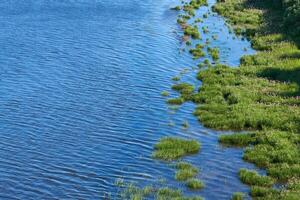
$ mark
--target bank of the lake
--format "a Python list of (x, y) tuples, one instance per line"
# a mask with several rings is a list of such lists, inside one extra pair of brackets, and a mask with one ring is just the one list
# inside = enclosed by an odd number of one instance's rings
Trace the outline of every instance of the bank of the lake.
[(299, 96), (300, 80), (300, 62), (299, 37), (300, 6), (299, 1), (273, 1), (227, 0), (219, 2), (214, 6), (214, 10), (225, 17), (234, 28), (236, 33), (244, 35), (251, 40), (253, 46), (258, 52), (254, 55), (242, 56), (240, 68), (233, 68), (221, 65), (199, 72), (198, 79), (203, 82), (198, 94), (199, 105), (194, 113), (204, 125), (213, 129), (224, 130), (248, 131), (244, 133), (220, 137), (220, 142), (226, 145), (246, 147), (243, 159), (267, 170), (267, 175), (260, 175), (253, 171), (241, 170), (239, 174), (241, 181), (251, 187), (251, 196), (255, 199), (300, 199), (300, 152), (299, 148), (300, 140), (300, 100)]

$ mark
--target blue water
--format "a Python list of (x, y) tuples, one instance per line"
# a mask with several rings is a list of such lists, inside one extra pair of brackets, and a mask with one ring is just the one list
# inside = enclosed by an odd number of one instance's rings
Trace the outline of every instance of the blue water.
[[(0, 199), (102, 199), (109, 194), (114, 199), (118, 190), (115, 186), (115, 180), (120, 177), (126, 181), (134, 181), (139, 185), (153, 184), (163, 177), (169, 186), (182, 188), (186, 194), (198, 194), (208, 199), (228, 199), (233, 192), (240, 191), (248, 192), (248, 188), (239, 181), (237, 174), (239, 168), (252, 166), (242, 161), (242, 149), (223, 149), (217, 142), (217, 132), (203, 128), (192, 114), (195, 105), (188, 103), (176, 111), (168, 108), (160, 92), (169, 89), (172, 84), (171, 78), (176, 75), (185, 68), (189, 69), (182, 79), (199, 85), (191, 68), (197, 61), (192, 60), (181, 41), (181, 31), (176, 23), (177, 13), (168, 9), (179, 2), (174, 0), (113, 0), (6, 0), (0, 2), (0, 175)], [(174, 180), (174, 170), (166, 164), (152, 159), (151, 154), (154, 145), (161, 136), (174, 135), (200, 140), (203, 145), (200, 154), (186, 158), (202, 170), (199, 176), (207, 186), (200, 192), (189, 192), (183, 185)], [(221, 17), (211, 15), (203, 22), (211, 31), (207, 37), (217, 33), (218, 37), (211, 45), (221, 47), (221, 62), (237, 66), (246, 46), (250, 51), (250, 42), (233, 38)], [(181, 124), (186, 119), (190, 125), (189, 130), (183, 130)], [(199, 11), (200, 16), (210, 8), (204, 8)], [(176, 126), (168, 126), (171, 121)], [(210, 7), (215, 1), (210, 0)]]

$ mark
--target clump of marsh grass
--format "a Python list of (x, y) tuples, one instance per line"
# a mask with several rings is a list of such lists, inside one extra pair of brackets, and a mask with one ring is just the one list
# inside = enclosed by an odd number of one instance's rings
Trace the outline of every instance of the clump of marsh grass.
[(187, 181), (189, 179), (193, 178), (198, 174), (198, 170), (195, 168), (187, 168), (183, 169), (180, 169), (176, 172), (175, 177), (176, 180), (179, 181)]
[(184, 103), (186, 101), (182, 98), (180, 97), (178, 98), (172, 98), (167, 100), (167, 103), (173, 105), (180, 105)]
[(245, 196), (245, 194), (241, 192), (237, 192), (233, 194), (231, 200), (243, 200)]
[(204, 50), (203, 52), (202, 48), (194, 48), (196, 49), (191, 49), (188, 51), (192, 54), (194, 59), (199, 59), (200, 57), (204, 57), (205, 55)]
[(239, 172), (239, 176), (242, 182), (249, 185), (261, 186), (266, 187), (270, 187), (274, 184), (274, 180), (271, 177), (267, 176), (263, 176), (259, 175), (256, 171), (244, 169), (241, 169)]
[(179, 6), (174, 6), (176, 7), (172, 7), (171, 10), (173, 10), (180, 11), (181, 9), (181, 7)]
[(209, 54), (210, 54), (213, 60), (215, 61), (219, 59), (219, 49), (218, 48), (214, 48), (208, 47), (208, 49), (207, 49)]
[(191, 164), (187, 162), (178, 162), (175, 166), (175, 167), (177, 170), (176, 174), (175, 175), (175, 179), (179, 181), (186, 181), (194, 177), (198, 174), (199, 170)]
[(184, 156), (197, 153), (198, 152), (200, 148), (200, 144), (198, 141), (194, 140), (188, 140), (180, 138), (174, 137), (167, 137), (163, 138), (156, 144), (154, 148), (153, 157), (157, 159), (168, 161), (176, 160)]
[(180, 77), (179, 76), (175, 76), (171, 79), (174, 81), (179, 81), (180, 79)]
[(193, 178), (191, 179), (189, 179), (186, 183), (186, 185), (189, 189), (194, 190), (199, 190), (203, 188), (204, 186), (204, 184), (201, 180)]
[(250, 145), (250, 144), (255, 142), (256, 139), (255, 134), (247, 133), (243, 134), (237, 133), (233, 133), (235, 134), (226, 135), (228, 134), (219, 136), (219, 142), (224, 145), (231, 146), (238, 146), (242, 147)]
[(188, 25), (188, 26), (184, 28), (184, 34), (188, 36), (190, 36), (194, 39), (200, 39), (200, 34), (197, 26), (192, 26)]
[(170, 95), (171, 94), (167, 91), (162, 91), (161, 93), (161, 97), (162, 96), (166, 97)]

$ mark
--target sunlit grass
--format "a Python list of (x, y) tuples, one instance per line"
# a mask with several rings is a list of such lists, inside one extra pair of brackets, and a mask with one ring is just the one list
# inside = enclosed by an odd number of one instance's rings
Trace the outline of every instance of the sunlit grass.
[(194, 154), (198, 152), (200, 148), (200, 144), (198, 141), (194, 140), (188, 140), (180, 138), (174, 137), (165, 137), (167, 138), (163, 138), (155, 145), (153, 155), (154, 158), (168, 161), (175, 160), (187, 155)]

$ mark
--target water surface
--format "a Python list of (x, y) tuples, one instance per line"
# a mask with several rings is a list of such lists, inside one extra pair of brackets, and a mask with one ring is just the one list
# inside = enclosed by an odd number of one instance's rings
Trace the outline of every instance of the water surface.
[[(175, 114), (168, 108), (160, 94), (161, 90), (168, 90), (172, 84), (171, 78), (176, 75), (185, 67), (190, 67), (197, 64), (186, 51), (182, 53), (181, 32), (176, 22), (177, 13), (168, 9), (179, 2), (172, 0), (62, 0), (8, 0), (0, 2), (0, 151), (0, 199), (102, 199), (109, 194), (114, 198), (117, 190), (114, 184), (117, 178), (123, 178), (127, 181), (135, 181), (140, 185), (155, 183), (159, 178), (164, 178), (170, 186), (182, 188), (187, 194), (192, 194), (184, 186), (174, 180), (174, 170), (166, 164), (150, 159), (153, 146), (162, 136), (175, 135), (199, 140), (202, 144), (201, 154), (186, 158), (201, 169), (200, 177), (207, 186), (201, 192), (192, 192), (208, 199), (227, 199), (234, 191), (248, 191), (247, 187), (241, 184), (236, 174), (239, 167), (253, 167), (242, 161), (242, 149), (225, 149), (217, 144), (217, 132), (203, 128), (191, 113), (194, 108), (193, 104), (185, 104)], [(250, 48), (249, 42), (232, 38), (222, 18), (210, 15), (204, 22), (211, 31), (207, 37), (217, 33), (219, 39), (211, 43), (221, 48), (221, 61), (237, 67), (244, 48)], [(183, 80), (199, 85), (194, 73), (187, 73)], [(180, 125), (186, 119), (190, 124), (190, 129), (184, 131)], [(204, 8), (199, 11), (200, 16), (209, 8)], [(172, 120), (177, 126), (168, 126)], [(211, 0), (210, 5), (215, 1)]]

